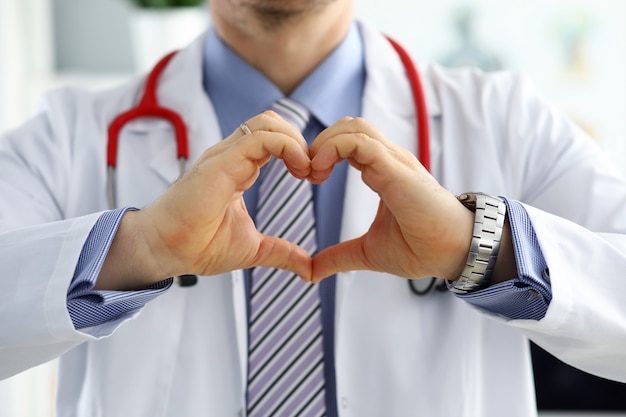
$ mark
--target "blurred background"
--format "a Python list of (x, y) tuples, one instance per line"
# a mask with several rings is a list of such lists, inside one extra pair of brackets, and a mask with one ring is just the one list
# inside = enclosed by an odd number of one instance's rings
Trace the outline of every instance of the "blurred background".
[[(474, 65), (489, 71), (504, 69), (528, 75), (547, 99), (567, 113), (596, 140), (626, 175), (626, 2), (621, 0), (392, 0), (355, 0), (358, 15), (400, 41), (417, 60), (435, 60), (446, 66)], [(148, 70), (160, 56), (200, 35), (210, 20), (206, 5), (162, 10), (139, 8), (134, 0), (0, 0), (0, 133), (21, 123), (36, 112), (41, 92), (65, 84), (78, 84), (95, 89), (106, 88)], [(533, 345), (538, 403), (542, 416), (626, 416), (626, 386), (587, 375), (563, 364)], [(55, 364), (51, 362), (0, 383), (0, 417), (53, 417)]]

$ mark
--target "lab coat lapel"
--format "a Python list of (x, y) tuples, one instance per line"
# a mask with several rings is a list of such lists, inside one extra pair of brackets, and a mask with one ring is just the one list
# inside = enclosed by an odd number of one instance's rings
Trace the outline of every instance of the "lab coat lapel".
[[(177, 53), (165, 69), (158, 85), (158, 95), (161, 105), (174, 110), (181, 115), (188, 129), (189, 143), (189, 160), (186, 165), (187, 169), (201, 155), (204, 150), (217, 143), (222, 139), (218, 121), (212, 104), (205, 93), (202, 80), (203, 64), (203, 48), (206, 35), (202, 35), (187, 47)], [(151, 168), (169, 184), (173, 183), (180, 175), (179, 162), (176, 157), (176, 144), (173, 131), (170, 126), (172, 138), (160, 151), (156, 153), (150, 163)]]
[[(367, 76), (363, 100), (363, 117), (372, 123), (391, 141), (417, 154), (417, 137), (416, 114), (411, 87), (405, 74), (405, 70), (397, 54), (385, 37), (377, 30), (370, 27), (366, 24), (360, 23), (361, 30), (365, 46), (365, 56)], [(363, 183), (360, 172), (350, 168), (347, 178), (341, 239), (343, 241), (358, 237), (366, 232), (375, 217), (379, 202), (379, 196)], [(336, 310), (339, 318), (341, 311), (341, 304), (355, 273), (339, 274), (337, 283)], [(438, 116), (439, 106), (432, 88), (425, 77), (420, 73), (430, 118)], [(431, 150), (431, 163), (435, 164), (435, 155)]]

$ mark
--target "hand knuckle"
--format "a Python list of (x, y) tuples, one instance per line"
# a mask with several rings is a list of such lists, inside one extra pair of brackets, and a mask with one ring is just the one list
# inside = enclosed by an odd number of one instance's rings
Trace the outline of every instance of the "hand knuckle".
[(265, 110), (264, 112), (259, 115), (259, 116), (263, 122), (268, 122), (278, 117), (278, 114), (272, 110)]
[(359, 131), (367, 130), (370, 126), (369, 122), (365, 119), (361, 117), (357, 117), (353, 119), (353, 121), (355, 128)]

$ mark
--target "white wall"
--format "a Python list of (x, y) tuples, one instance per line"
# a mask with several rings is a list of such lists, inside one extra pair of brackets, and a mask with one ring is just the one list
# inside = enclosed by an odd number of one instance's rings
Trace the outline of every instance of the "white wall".
[[(507, 69), (527, 74), (547, 98), (593, 132), (594, 136), (626, 173), (626, 60), (626, 2), (619, 0), (475, 0), (402, 1), (356, 0), (357, 12), (385, 32), (401, 40), (417, 59), (439, 59), (459, 43), (450, 21), (460, 6), (469, 5), (476, 8), (476, 35), (481, 46), (488, 51), (494, 52), (502, 58)], [(588, 66), (586, 72), (566, 73), (564, 42), (565, 32), (588, 18), (584, 47), (584, 61)]]
[(31, 110), (30, 100), (28, 96), (28, 85), (37, 74), (46, 73), (50, 70), (48, 66), (51, 59), (51, 52), (47, 40), (50, 32), (49, 21), (49, 4), (47, 0), (0, 0), (0, 131), (18, 124)]

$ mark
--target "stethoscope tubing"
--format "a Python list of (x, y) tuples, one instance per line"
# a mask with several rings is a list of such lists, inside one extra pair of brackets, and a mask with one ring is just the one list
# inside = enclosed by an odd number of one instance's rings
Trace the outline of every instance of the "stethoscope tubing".
[(117, 165), (118, 143), (120, 132), (125, 125), (131, 121), (139, 118), (148, 117), (161, 118), (169, 121), (174, 128), (177, 145), (177, 156), (180, 166), (180, 175), (184, 173), (189, 154), (187, 128), (181, 116), (176, 111), (160, 105), (157, 94), (158, 81), (165, 68), (176, 53), (176, 50), (166, 55), (159, 61), (148, 75), (142, 97), (136, 106), (118, 115), (110, 124), (108, 128), (107, 155), (107, 196), (109, 209), (113, 210), (116, 206), (115, 172)]

